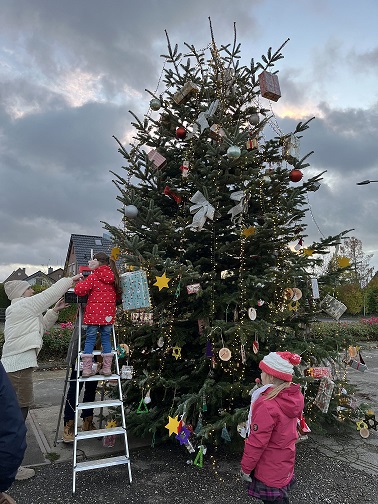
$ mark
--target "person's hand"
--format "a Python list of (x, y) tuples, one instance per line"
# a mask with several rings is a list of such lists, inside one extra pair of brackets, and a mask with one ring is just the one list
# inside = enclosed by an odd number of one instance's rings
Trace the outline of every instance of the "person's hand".
[(240, 473), (241, 478), (245, 481), (249, 482), (253, 481), (252, 480), (250, 475), (245, 473), (241, 470)]
[(82, 273), (80, 273), (72, 277), (73, 285), (74, 285), (79, 281), (83, 279), (83, 277)]
[(69, 305), (70, 304), (65, 302), (63, 296), (62, 298), (58, 300), (53, 309), (57, 314), (60, 310), (61, 310), (69, 306)]

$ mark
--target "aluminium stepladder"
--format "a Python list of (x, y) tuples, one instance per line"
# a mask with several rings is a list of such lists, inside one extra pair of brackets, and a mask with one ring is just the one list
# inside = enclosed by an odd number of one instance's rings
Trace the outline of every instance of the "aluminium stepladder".
[[(112, 352), (115, 357), (115, 365), (116, 373), (109, 376), (100, 375), (98, 374), (85, 378), (81, 377), (80, 372), (77, 373), (76, 384), (75, 411), (73, 452), (73, 488), (72, 492), (74, 495), (76, 488), (76, 476), (78, 472), (97, 469), (117, 465), (127, 465), (128, 470), (129, 482), (132, 483), (132, 478), (127, 434), (126, 427), (125, 414), (123, 405), (121, 381), (116, 349), (116, 336), (114, 326), (112, 326)], [(110, 456), (95, 460), (89, 460), (82, 462), (78, 462), (77, 458), (78, 444), (80, 441), (87, 440), (91, 438), (100, 438), (113, 435), (124, 437), (124, 454), (117, 456)], [(82, 410), (89, 408), (101, 408), (119, 408), (121, 414), (122, 424), (118, 427), (99, 429), (88, 431), (78, 431), (78, 425), (79, 415)], [(119, 399), (103, 399), (103, 395), (100, 401), (88, 402), (79, 402), (79, 398), (80, 394), (79, 387), (80, 382), (91, 381), (117, 381), (118, 395)], [(82, 353), (81, 348), (82, 344), (81, 340), (82, 316), (82, 304), (79, 304), (78, 311), (78, 325), (79, 329), (78, 346), (78, 369)], [(100, 355), (102, 351), (94, 350), (93, 355)], [(104, 453), (106, 452), (106, 448), (104, 448)]]

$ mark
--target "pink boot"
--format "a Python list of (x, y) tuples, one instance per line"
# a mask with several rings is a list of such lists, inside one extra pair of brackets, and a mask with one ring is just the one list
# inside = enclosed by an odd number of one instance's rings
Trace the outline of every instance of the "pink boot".
[(93, 364), (93, 355), (91, 354), (82, 354), (81, 358), (83, 363), (83, 368), (82, 377), (89, 377), (94, 375), (95, 373), (92, 368)]
[(110, 376), (112, 373), (111, 369), (113, 357), (113, 354), (111, 353), (104, 353), (106, 354), (102, 354), (103, 360), (102, 368), (100, 372), (102, 374), (105, 376)]

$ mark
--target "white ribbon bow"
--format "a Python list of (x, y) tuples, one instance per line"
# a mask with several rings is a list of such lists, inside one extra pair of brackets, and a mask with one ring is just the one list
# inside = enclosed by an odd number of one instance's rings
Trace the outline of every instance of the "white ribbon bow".
[(193, 222), (186, 227), (190, 227), (192, 231), (201, 231), (205, 223), (207, 218), (213, 220), (215, 212), (215, 208), (209, 203), (201, 192), (197, 191), (190, 200), (190, 201), (195, 204), (190, 207), (190, 213), (195, 214), (193, 217)]
[(209, 128), (209, 124), (207, 118), (208, 118), (214, 115), (217, 109), (219, 104), (219, 100), (217, 99), (210, 104), (209, 108), (205, 111), (200, 113), (196, 121), (192, 127), (192, 131), (187, 135), (187, 139), (191, 138), (198, 133), (200, 134), (204, 132), (205, 129)]
[[(228, 211), (228, 214), (231, 214), (231, 221), (234, 222), (240, 220), (242, 216), (240, 214), (244, 212), (245, 195), (244, 191), (240, 190), (241, 191), (236, 191), (232, 193), (231, 192), (230, 198), (235, 201), (238, 201), (239, 203), (233, 207)], [(237, 219), (238, 215), (240, 217)]]

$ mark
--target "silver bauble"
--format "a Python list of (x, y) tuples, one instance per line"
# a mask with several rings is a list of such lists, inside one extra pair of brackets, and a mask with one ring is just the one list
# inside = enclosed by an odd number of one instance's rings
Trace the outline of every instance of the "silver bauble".
[(240, 147), (233, 145), (229, 147), (227, 151), (227, 157), (231, 158), (232, 159), (238, 159), (241, 155), (241, 151)]
[(136, 206), (132, 205), (126, 205), (124, 211), (124, 215), (129, 218), (133, 218), (137, 217), (139, 211), (138, 210)]

